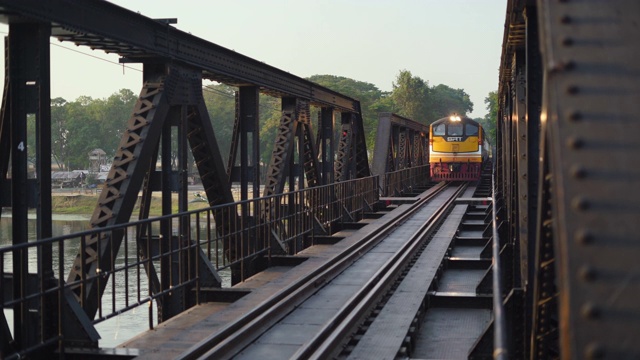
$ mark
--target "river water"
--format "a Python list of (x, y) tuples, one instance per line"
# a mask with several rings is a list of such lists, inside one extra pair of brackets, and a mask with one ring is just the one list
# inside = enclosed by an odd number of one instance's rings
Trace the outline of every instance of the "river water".
[[(155, 303), (148, 303), (121, 314), (111, 319), (98, 323), (96, 328), (101, 337), (99, 343), (100, 347), (114, 347), (149, 329), (149, 306), (152, 306), (153, 320), (153, 326), (157, 325), (157, 308)], [(53, 237), (71, 234), (89, 229), (89, 216), (75, 215), (53, 215)], [(132, 269), (128, 283), (129, 304), (140, 288), (143, 298), (148, 294), (148, 284), (146, 274), (142, 272), (139, 283), (132, 279), (136, 279), (135, 273)], [(12, 219), (4, 210), (0, 219), (0, 247), (10, 246), (12, 242)], [(65, 280), (79, 247), (71, 246), (67, 244), (65, 250), (65, 257), (68, 263), (63, 264), (65, 271), (63, 279)], [(103, 305), (106, 313), (111, 312), (112, 276), (103, 295)], [(34, 251), (29, 253), (29, 273), (37, 273), (36, 255)], [(36, 240), (36, 219), (29, 219), (29, 240)], [(7, 254), (3, 260), (4, 271), (9, 273), (13, 272), (11, 255)], [(122, 275), (120, 278), (116, 277), (116, 291), (123, 295), (125, 285)], [(12, 310), (4, 309), (5, 315), (10, 328), (13, 326), (13, 317)], [(121, 296), (116, 296), (116, 309), (120, 308), (125, 306), (125, 299)], [(116, 266), (124, 264), (124, 252), (122, 247), (116, 262)], [(135, 245), (129, 246), (128, 257), (135, 260)], [(56, 249), (54, 247), (54, 272), (58, 269)], [(223, 276), (225, 283), (229, 281), (228, 276)]]

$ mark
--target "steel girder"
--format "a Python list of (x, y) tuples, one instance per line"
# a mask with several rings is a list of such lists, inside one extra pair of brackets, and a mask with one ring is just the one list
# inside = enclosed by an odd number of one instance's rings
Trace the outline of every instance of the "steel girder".
[(356, 112), (350, 113), (343, 112), (341, 116), (341, 132), (336, 161), (335, 170), (336, 174), (335, 177), (336, 181), (343, 181), (370, 176), (371, 173), (369, 167), (366, 146), (363, 122), (360, 110), (360, 104), (358, 103)]
[(316, 151), (321, 169), (320, 170), (320, 175), (321, 185), (326, 185), (334, 183), (334, 159), (335, 151), (334, 140), (335, 136), (334, 132), (335, 118), (334, 108), (330, 107), (322, 107), (318, 115), (318, 132), (316, 140)]
[[(640, 332), (640, 307), (635, 299), (640, 290), (638, 259), (640, 255), (638, 211), (640, 202), (640, 178), (636, 170), (640, 164), (637, 136), (639, 131), (637, 95), (640, 91), (640, 65), (637, 60), (640, 49), (640, 35), (635, 24), (640, 4), (629, 0), (617, 0), (597, 3), (574, 1), (515, 1), (508, 2), (499, 92), (502, 115), (526, 115), (526, 124), (519, 124), (520, 118), (502, 122), (502, 143), (498, 146), (499, 170), (505, 198), (517, 200), (509, 205), (507, 219), (518, 224), (514, 231), (525, 226), (527, 243), (521, 242), (520, 252), (526, 252), (527, 271), (520, 272), (526, 291), (527, 331), (530, 335), (529, 348), (525, 350), (529, 358), (635, 358), (640, 356), (640, 345), (633, 337)], [(514, 54), (526, 50), (526, 84), (524, 112), (519, 111), (518, 83), (508, 84), (512, 77), (519, 78), (520, 66), (511, 67)], [(535, 121), (537, 107), (541, 107), (540, 126)], [(536, 58), (537, 38), (542, 55), (541, 61)]]
[[(150, 161), (160, 138), (163, 122), (169, 109), (168, 101), (163, 98), (165, 79), (160, 77), (154, 82), (146, 81), (122, 138), (114, 160), (90, 222), (93, 228), (128, 222), (146, 171), (150, 166)], [(77, 255), (67, 281), (77, 283), (74, 290), (89, 318), (93, 318), (98, 308), (98, 301), (105, 288), (107, 281), (98, 282), (95, 278), (99, 271), (98, 264), (108, 270), (112, 268), (111, 260), (116, 257), (108, 251), (113, 248), (117, 251), (122, 240), (121, 236), (111, 237), (107, 234), (87, 238), (83, 246), (85, 250)], [(81, 284), (82, 280), (92, 276), (94, 280)], [(157, 118), (160, 124), (153, 124)]]
[(372, 173), (376, 175), (381, 175), (381, 185), (384, 190), (384, 180), (383, 175), (387, 173), (406, 168), (415, 167), (428, 164), (428, 146), (427, 142), (428, 126), (400, 116), (392, 113), (384, 112), (379, 114), (378, 126), (372, 164)]
[(508, 218), (510, 233), (509, 238), (513, 244), (514, 251), (513, 288), (524, 290), (528, 297), (514, 297), (515, 301), (525, 300), (526, 304), (518, 304), (514, 309), (523, 309), (526, 314), (517, 314), (524, 317), (524, 321), (515, 332), (516, 350), (520, 353), (528, 353), (531, 331), (532, 302), (534, 267), (535, 241), (537, 230), (536, 217), (528, 215), (537, 212), (538, 174), (540, 112), (541, 94), (541, 67), (537, 36), (537, 21), (534, 7), (526, 7), (516, 19), (520, 20), (511, 27), (519, 32), (523, 29), (526, 37), (521, 41), (512, 40), (513, 51), (510, 66), (511, 79), (508, 92), (510, 108), (507, 122), (509, 150), (508, 160), (511, 168), (509, 186), (506, 190), (510, 195)]
[[(201, 93), (201, 78), (199, 73), (172, 66), (156, 65), (153, 70), (145, 70), (145, 83), (123, 136), (91, 221), (92, 228), (97, 228), (128, 222), (143, 182), (150, 185), (149, 177), (154, 176), (152, 161), (157, 158), (158, 145), (166, 125), (178, 118), (183, 124), (210, 204), (215, 205), (233, 202), (222, 162)], [(93, 318), (98, 308), (98, 302), (108, 281), (108, 275), (98, 281), (95, 277), (98, 273), (107, 274), (113, 265), (111, 261), (115, 256), (112, 251), (117, 252), (122, 241), (122, 233), (103, 233), (100, 238), (96, 237), (87, 238), (83, 246), (84, 252), (78, 253), (67, 282), (79, 282), (73, 289), (89, 318)], [(219, 285), (219, 280), (201, 252), (199, 258), (202, 281)], [(170, 176), (170, 166), (163, 178), (163, 190), (172, 190), (167, 184)], [(80, 280), (93, 278), (80, 286)]]
[(62, 41), (71, 41), (80, 46), (85, 46), (111, 53), (115, 53), (138, 62), (143, 58), (153, 58), (170, 59), (197, 69), (201, 69), (205, 78), (236, 86), (258, 86), (263, 92), (279, 96), (298, 97), (308, 99), (313, 105), (334, 107), (343, 111), (359, 111), (356, 100), (266, 64), (204, 40), (175, 28), (166, 23), (154, 20), (105, 1), (89, 0), (0, 0), (0, 21), (6, 23), (15, 17), (26, 17), (53, 24), (52, 35)]
[[(227, 169), (227, 174), (231, 183), (240, 183), (240, 201), (248, 200), (249, 184), (252, 184), (252, 199), (260, 198), (260, 160), (259, 123), (259, 88), (254, 86), (243, 86), (238, 89), (235, 96), (235, 118)], [(242, 237), (243, 245), (239, 248), (246, 253), (233, 255), (234, 259), (243, 259), (241, 263), (232, 266), (232, 285), (240, 282), (242, 278), (258, 272), (257, 263), (247, 258), (248, 253), (255, 248), (256, 234), (251, 231), (243, 230)], [(253, 228), (257, 221), (256, 214), (250, 213), (250, 204), (245, 202), (240, 207), (241, 216), (246, 227)]]
[[(227, 169), (227, 173), (231, 183), (236, 182), (240, 182), (240, 200), (248, 200), (248, 186), (251, 182), (252, 188), (253, 198), (259, 198), (260, 176), (259, 110), (259, 88), (252, 86), (240, 87), (236, 95), (236, 115)], [(242, 215), (248, 217), (248, 213)]]
[(2, 211), (2, 207), (6, 207), (10, 206), (10, 199), (6, 194), (10, 194), (10, 185), (8, 179), (8, 174), (11, 152), (11, 128), (10, 107), (9, 109), (10, 100), (9, 89), (10, 89), (9, 56), (9, 46), (8, 41), (5, 41), (5, 50), (4, 54), (5, 58), (5, 77), (2, 101), (0, 112), (0, 216)]
[(554, 219), (552, 215), (552, 178), (549, 167), (549, 152), (547, 140), (543, 138), (542, 148), (544, 152), (541, 170), (543, 182), (541, 185), (539, 197), (540, 215), (537, 226), (539, 233), (532, 259), (534, 269), (531, 289), (531, 303), (527, 304), (531, 309), (531, 319), (528, 320), (530, 328), (528, 332), (530, 339), (530, 359), (555, 359), (560, 358), (559, 337), (558, 299), (559, 295), (556, 285), (556, 265), (557, 261), (555, 256), (553, 240)]
[[(296, 98), (282, 98), (282, 114), (270, 162), (267, 170), (265, 186), (263, 196), (269, 196), (283, 193), (286, 184), (289, 183), (289, 191), (292, 191), (305, 188), (305, 180), (308, 187), (317, 187), (320, 183), (320, 170), (310, 122), (310, 109), (308, 101)], [(266, 201), (262, 216), (265, 222), (269, 223), (275, 216), (274, 202)], [(275, 244), (285, 253), (289, 253), (289, 246), (278, 237), (274, 235)], [(292, 212), (296, 206), (303, 205), (290, 203), (287, 210)], [(296, 138), (298, 138), (297, 146), (298, 164), (295, 163)], [(281, 226), (281, 224), (275, 224), (272, 226)]]
[[(276, 194), (280, 194), (284, 191), (285, 183), (289, 182), (290, 190), (304, 188), (303, 173), (310, 188), (319, 185), (319, 173), (318, 158), (315, 152), (316, 147), (313, 143), (309, 115), (310, 117), (309, 103), (301, 99), (293, 98), (282, 98), (282, 115), (266, 177), (266, 182), (263, 195), (268, 196)], [(300, 146), (298, 153), (300, 164), (297, 175), (294, 160), (295, 139), (297, 136)], [(294, 181), (297, 176), (299, 181)]]
[[(37, 208), (36, 232), (39, 239), (52, 237), (51, 213), (51, 157), (49, 39), (50, 29), (47, 24), (26, 22), (19, 24), (12, 24), (5, 45), (5, 82), (0, 123), (0, 206), (11, 207), (13, 232), (12, 241), (13, 245), (28, 243), (28, 208)], [(56, 322), (51, 320), (54, 304), (50, 296), (33, 299), (28, 302), (20, 302), (14, 306), (14, 334), (4, 333), (0, 348), (7, 350), (35, 346), (41, 341), (41, 336), (51, 336), (57, 330)], [(28, 253), (27, 249), (13, 251), (13, 289), (9, 292), (16, 298), (23, 298), (46, 291), (54, 281), (52, 265), (52, 245), (44, 245), (38, 248), (37, 259), (38, 268), (37, 281), (33, 281), (28, 270)], [(35, 172), (32, 178), (28, 175), (28, 156), (36, 156)], [(31, 115), (35, 121), (35, 134), (27, 134), (27, 122)], [(36, 149), (28, 149), (28, 136), (36, 136)], [(6, 319), (2, 317), (1, 331), (8, 329)], [(11, 163), (11, 172), (9, 177), (9, 163)]]
[(406, 129), (398, 131), (399, 137), (398, 146), (397, 167), (399, 170), (407, 168), (409, 166), (408, 161), (409, 156), (408, 152), (411, 147), (408, 144), (408, 139), (409, 137)]
[(553, 195), (554, 237), (557, 283), (560, 290), (559, 303), (561, 357), (566, 358), (595, 357), (622, 358), (640, 358), (640, 342), (636, 341), (640, 330), (640, 306), (636, 296), (640, 293), (640, 221), (640, 175), (640, 148), (637, 135), (640, 131), (638, 96), (640, 92), (640, 33), (637, 26), (637, 16), (640, 12), (640, 3), (632, 0), (617, 0), (594, 4), (583, 2), (544, 2), (539, 11), (544, 64), (549, 64), (544, 73), (543, 115), (547, 121), (544, 134), (549, 140)]
[[(541, 151), (540, 140), (540, 130), (542, 95), (542, 62), (539, 44), (537, 9), (533, 6), (529, 6), (525, 9), (526, 33), (526, 98), (525, 109), (526, 123), (523, 127), (523, 133), (519, 135), (520, 141), (527, 143), (522, 147), (522, 153), (520, 157), (527, 160), (521, 165), (527, 168), (522, 175), (526, 180), (526, 188), (521, 185), (520, 195), (521, 209), (519, 223), (528, 228), (526, 246), (523, 242), (520, 246), (520, 253), (528, 256), (520, 256), (521, 261), (527, 261), (520, 264), (522, 284), (525, 291), (524, 318), (524, 354), (532, 353), (532, 337), (534, 317), (534, 308), (536, 269), (538, 262), (536, 258), (536, 242), (539, 230), (537, 216), (530, 215), (538, 212), (540, 184), (540, 166), (535, 159), (539, 159)], [(521, 137), (526, 136), (526, 140)]]

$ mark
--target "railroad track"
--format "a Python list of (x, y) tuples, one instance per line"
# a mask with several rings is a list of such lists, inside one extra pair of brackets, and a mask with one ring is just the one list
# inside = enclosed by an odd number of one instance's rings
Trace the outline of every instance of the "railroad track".
[[(376, 314), (385, 314), (380, 308), (380, 303), (392, 301), (405, 281), (399, 281), (413, 272), (422, 272), (409, 265), (428, 263), (428, 271), (422, 275), (411, 275), (411, 279), (422, 278), (422, 295), (415, 294), (411, 297), (422, 298), (414, 314), (404, 314), (410, 318), (394, 345), (386, 346), (387, 352), (394, 351), (392, 358), (404, 352), (405, 356), (413, 350), (415, 341), (406, 342), (407, 334), (411, 335), (411, 324), (421, 317), (420, 310), (425, 308), (420, 304), (434, 292), (433, 279), (441, 273), (443, 261), (453, 239), (433, 241), (435, 231), (439, 226), (452, 227), (448, 223), (460, 223), (463, 215), (456, 200), (464, 194), (469, 198), (472, 194), (465, 184), (450, 187), (443, 183), (432, 188), (426, 197), (411, 205), (405, 213), (375, 233), (365, 237), (332, 259), (328, 264), (308, 274), (283, 289), (245, 315), (235, 320), (190, 348), (178, 358), (183, 359), (205, 358), (209, 359), (238, 358), (306, 358), (317, 359), (366, 355), (359, 349), (370, 340), (367, 329), (381, 328), (382, 333), (389, 332), (383, 327), (375, 325)], [(454, 220), (446, 220), (449, 213), (454, 214)], [(425, 252), (429, 254), (428, 259), (420, 260)], [(374, 342), (377, 336), (370, 333)]]

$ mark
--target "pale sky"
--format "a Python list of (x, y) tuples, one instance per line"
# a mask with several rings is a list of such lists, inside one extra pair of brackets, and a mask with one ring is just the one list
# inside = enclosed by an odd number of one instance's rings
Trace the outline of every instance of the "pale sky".
[[(178, 18), (176, 28), (301, 77), (323, 74), (342, 76), (374, 84), (381, 90), (390, 91), (399, 71), (405, 69), (434, 86), (440, 84), (465, 89), (474, 104), (473, 118), (486, 115), (484, 100), (490, 91), (496, 90), (506, 8), (506, 0), (300, 0), (293, 1), (275, 0), (196, 1), (192, 0), (112, 0), (113, 3), (152, 18)], [(128, 88), (138, 95), (142, 84), (141, 72), (95, 58), (105, 59), (117, 63), (119, 57), (51, 39), (52, 98), (62, 97), (71, 102), (81, 95), (104, 99), (122, 88)], [(0, 31), (6, 33), (7, 27), (3, 26)], [(140, 69), (139, 65), (126, 65)]]

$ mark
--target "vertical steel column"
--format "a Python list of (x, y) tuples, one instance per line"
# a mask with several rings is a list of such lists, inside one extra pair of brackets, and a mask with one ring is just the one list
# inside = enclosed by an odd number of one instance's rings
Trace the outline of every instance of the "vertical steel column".
[(8, 178), (8, 174), (11, 152), (11, 138), (10, 95), (9, 42), (8, 37), (4, 37), (4, 45), (5, 75), (3, 91), (2, 103), (0, 111), (0, 217), (2, 213), (2, 206), (10, 207), (11, 195), (10, 184)]
[(275, 194), (280, 194), (283, 192), (286, 178), (292, 171), (291, 168), (294, 144), (297, 124), (296, 117), (296, 113), (295, 98), (282, 98), (282, 114), (281, 121), (279, 126), (276, 140), (267, 172), (267, 178), (263, 195), (267, 196)]
[(367, 150), (364, 135), (364, 128), (360, 111), (360, 105), (358, 102), (356, 112), (343, 112), (341, 118), (341, 135), (336, 162), (336, 180), (341, 181), (370, 176), (371, 173), (369, 168)]
[(401, 170), (401, 163), (399, 159), (401, 146), (400, 145), (400, 127), (396, 124), (392, 124), (391, 129), (391, 157), (393, 165), (392, 170), (389, 171), (394, 171)]
[[(7, 99), (9, 118), (3, 118), (3, 141), (10, 127), (11, 179), (11, 204), (12, 210), (13, 244), (16, 245), (28, 242), (28, 224), (27, 215), (29, 207), (37, 207), (37, 235), (38, 239), (51, 237), (51, 198), (50, 153), (51, 155), (49, 48), (50, 25), (42, 23), (11, 24), (8, 39), (8, 69), (7, 74), (9, 81)], [(55, 314), (50, 310), (45, 312), (45, 307), (49, 307), (46, 299), (41, 298), (26, 302), (21, 302), (14, 307), (14, 339), (20, 348), (37, 344), (45, 332), (49, 333), (57, 324), (45, 320), (44, 313)], [(36, 291), (44, 291), (53, 275), (51, 245), (39, 247), (38, 254), (38, 274), (39, 282), (37, 287), (30, 286), (28, 279), (28, 250), (18, 250), (13, 253), (14, 297), (23, 298)], [(35, 115), (36, 131), (36, 149), (32, 150), (28, 149), (27, 119), (29, 115)], [(28, 179), (28, 154), (36, 156), (36, 182)]]
[(351, 113), (341, 112), (341, 131), (338, 152), (336, 161), (335, 176), (337, 182), (344, 181), (352, 178), (351, 175), (355, 169), (355, 160), (352, 155), (353, 140), (352, 131), (352, 119), (353, 115)]
[(378, 114), (378, 124), (376, 134), (376, 140), (373, 154), (372, 169), (373, 175), (379, 175), (380, 187), (384, 196), (389, 196), (386, 191), (386, 174), (395, 170), (393, 159), (394, 143), (392, 135), (392, 113), (386, 112)]
[[(517, 146), (518, 140), (517, 136), (518, 104), (518, 83), (519, 79), (516, 67), (518, 63), (516, 59), (518, 55), (514, 53), (511, 62), (511, 84), (510, 88), (511, 106), (508, 122), (508, 126), (509, 130), (508, 135), (509, 150), (507, 155), (509, 159), (508, 176), (508, 192), (505, 198), (507, 206), (508, 233), (507, 246), (511, 246), (510, 251), (510, 256), (518, 256), (514, 246), (517, 246), (518, 222), (518, 204), (517, 200), (518, 182), (518, 167)], [(512, 261), (513, 268), (508, 270), (509, 274), (514, 276), (508, 276), (512, 281), (505, 281), (505, 288), (507, 292), (514, 287), (515, 276), (519, 277), (519, 269), (516, 267), (517, 261)]]
[[(255, 86), (240, 86), (236, 95), (236, 112), (232, 148), (230, 152), (227, 172), (230, 178), (229, 184), (240, 182), (240, 201), (248, 200), (249, 184), (252, 183), (252, 198), (258, 198), (260, 194), (260, 160), (259, 127), (259, 88)], [(243, 230), (241, 234), (242, 252), (241, 257), (244, 259), (241, 264), (232, 267), (232, 282), (236, 283), (242, 280), (242, 276), (250, 276), (258, 271), (255, 261), (247, 260), (245, 258), (255, 246), (255, 242), (259, 235)], [(250, 215), (250, 205), (244, 202), (240, 209), (242, 222), (244, 228), (252, 227), (256, 218), (256, 214)], [(240, 158), (236, 159), (239, 151)]]
[(515, 212), (514, 223), (514, 266), (514, 287), (522, 287), (526, 281), (528, 261), (528, 223), (527, 219), (528, 199), (528, 156), (527, 109), (527, 96), (526, 89), (527, 85), (525, 55), (524, 49), (516, 51), (514, 59), (514, 80), (515, 84), (513, 118), (514, 131), (513, 135), (514, 143), (514, 194), (514, 208)]
[[(30, 62), (34, 59), (33, 49), (28, 48), (32, 40), (30, 32), (33, 28), (30, 24), (11, 25), (9, 36), (9, 66), (10, 86), (11, 152), (11, 203), (12, 211), (13, 245), (28, 243), (27, 200), (28, 193), (27, 184), (27, 116), (28, 102), (30, 96), (27, 83), (33, 81), (28, 71)], [(13, 268), (14, 286), (13, 293), (15, 298), (23, 298), (28, 295), (28, 254), (26, 250), (13, 251)], [(19, 349), (28, 346), (33, 342), (28, 331), (29, 319), (29, 309), (25, 302), (19, 302), (13, 307), (14, 325), (14, 340)]]
[[(283, 112), (287, 111), (291, 111), (293, 115), (291, 144), (289, 144), (290, 150), (290, 154), (288, 168), (289, 170), (285, 176), (288, 176), (289, 192), (292, 192), (296, 190), (296, 185), (298, 185), (298, 189), (304, 188), (304, 170), (301, 163), (302, 156), (302, 140), (303, 130), (299, 121), (298, 103), (296, 98), (289, 97), (285, 98), (282, 98), (282, 106)], [(289, 209), (290, 211), (294, 202), (289, 202)]]
[(397, 155), (398, 165), (398, 169), (400, 170), (404, 169), (408, 167), (407, 162), (408, 157), (407, 155), (408, 145), (407, 143), (408, 137), (407, 135), (408, 129), (400, 127), (398, 127), (399, 133), (399, 141), (398, 145), (399, 147)]
[[(236, 141), (231, 144), (235, 148), (231, 150), (227, 171), (230, 175), (230, 183), (236, 182), (240, 182), (240, 200), (248, 200), (249, 183), (252, 183), (252, 198), (256, 198), (260, 196), (260, 158), (259, 135), (259, 88), (255, 86), (240, 86), (237, 95), (236, 120), (233, 137)], [(243, 210), (243, 217), (248, 218), (249, 214)], [(240, 153), (239, 166), (237, 156), (239, 146)]]
[(334, 131), (335, 117), (334, 108), (328, 107), (321, 107), (319, 115), (319, 127), (318, 132), (319, 134), (317, 144), (319, 148), (321, 167), (321, 177), (322, 185), (332, 184), (334, 181), (334, 158), (335, 154), (334, 139)]
[[(162, 132), (160, 140), (161, 168), (160, 176), (161, 182), (161, 191), (162, 215), (172, 214), (172, 199), (171, 184), (172, 176), (171, 145), (171, 125), (170, 121), (175, 108), (171, 108), (164, 119)], [(165, 256), (172, 251), (171, 247), (173, 242), (172, 225), (171, 220), (163, 220), (160, 226), (159, 247), (159, 251), (162, 255), (160, 259), (160, 291), (168, 290), (172, 285), (171, 280), (173, 262), (171, 257)], [(158, 311), (158, 322), (162, 322), (167, 320), (171, 317), (170, 302), (168, 293), (157, 301)], [(150, 259), (153, 255), (149, 254)], [(151, 237), (148, 241), (152, 241)]]
[[(187, 112), (188, 106), (184, 104), (179, 107), (180, 111), (179, 116), (179, 123), (177, 124), (178, 148), (178, 192), (179, 196), (178, 201), (178, 212), (188, 212), (188, 206), (188, 147), (187, 132), (188, 134)], [(189, 225), (187, 221), (183, 226), (182, 231), (187, 231), (188, 233)]]

